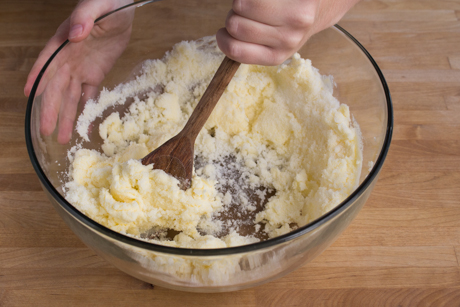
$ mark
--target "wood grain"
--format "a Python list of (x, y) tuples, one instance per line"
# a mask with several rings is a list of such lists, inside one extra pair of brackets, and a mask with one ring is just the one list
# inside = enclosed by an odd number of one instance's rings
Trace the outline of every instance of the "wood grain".
[[(460, 306), (460, 20), (460, 0), (363, 0), (339, 22), (366, 47), (380, 66), (389, 84), (394, 103), (395, 117), (394, 141), (376, 187), (359, 216), (336, 242), (314, 261), (280, 279), (258, 287), (233, 293), (211, 294), (196, 294), (173, 291), (139, 281), (113, 267), (85, 246), (67, 227), (54, 210), (44, 194), (28, 158), (23, 135), (24, 115), (27, 101), (23, 94), (23, 87), (28, 73), (39, 53), (60, 24), (75, 6), (76, 1), (46, 0), (0, 1), (0, 162), (0, 306), (94, 306), (279, 306)], [(191, 7), (205, 1), (184, 0), (184, 9), (190, 10), (193, 18), (205, 24), (206, 18)], [(173, 17), (175, 12), (165, 12)]]

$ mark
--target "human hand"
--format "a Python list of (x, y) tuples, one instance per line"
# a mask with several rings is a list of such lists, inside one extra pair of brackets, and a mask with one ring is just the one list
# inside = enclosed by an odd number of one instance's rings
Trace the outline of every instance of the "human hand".
[(219, 47), (226, 55), (234, 60), (247, 64), (270, 65), (279, 65), (300, 49), (305, 42), (314, 34), (331, 26), (338, 22), (348, 10), (361, 0), (289, 0), (285, 1), (275, 0), (234, 0), (232, 9), (227, 16), (226, 27), (219, 30), (217, 34), (217, 42)]
[(49, 58), (67, 38), (71, 43), (63, 49), (53, 61), (46, 71), (40, 82), (36, 95), (43, 94), (40, 118), (40, 132), (44, 135), (53, 134), (59, 117), (57, 141), (62, 144), (68, 143), (71, 137), (79, 101), (85, 101), (96, 96), (98, 87), (117, 59), (123, 52), (129, 42), (134, 11), (128, 10), (116, 13), (116, 18), (107, 17), (94, 25), (95, 19), (106, 13), (125, 5), (134, 2), (130, 0), (81, 0), (70, 17), (63, 22), (40, 54), (28, 76), (24, 91), (25, 95), (29, 96), (34, 82), (43, 66)]

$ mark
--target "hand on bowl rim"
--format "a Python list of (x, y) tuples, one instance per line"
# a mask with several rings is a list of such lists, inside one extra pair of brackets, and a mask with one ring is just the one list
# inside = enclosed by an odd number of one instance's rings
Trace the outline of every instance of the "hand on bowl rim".
[[(50, 39), (36, 61), (28, 76), (24, 91), (25, 95), (29, 96), (34, 82), (45, 63), (61, 44), (67, 39), (72, 43), (63, 49), (48, 68), (42, 78), (36, 93), (37, 96), (43, 93), (40, 120), (40, 132), (46, 136), (52, 134), (59, 119), (58, 136), (58, 143), (65, 144), (70, 141), (79, 101), (85, 101), (96, 96), (98, 87), (117, 59), (122, 54), (128, 43), (130, 38), (133, 15), (133, 10), (117, 13), (116, 18), (107, 18), (96, 24), (94, 20), (104, 14), (134, 1), (130, 0), (100, 1), (82, 0), (77, 6), (70, 17), (65, 20), (58, 28), (55, 35)], [(94, 52), (95, 48), (99, 52)]]

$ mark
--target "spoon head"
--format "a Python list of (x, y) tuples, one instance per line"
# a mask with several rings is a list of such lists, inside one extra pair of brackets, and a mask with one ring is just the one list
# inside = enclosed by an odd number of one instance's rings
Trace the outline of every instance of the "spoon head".
[(151, 163), (153, 164), (153, 169), (160, 169), (164, 171), (179, 180), (179, 187), (184, 190), (190, 187), (190, 182), (191, 184), (190, 178), (188, 178), (186, 169), (183, 163), (177, 158), (173, 156), (169, 155), (165, 155), (161, 156), (155, 156)]
[(179, 185), (181, 189), (185, 190), (190, 188), (193, 169), (193, 159), (194, 157), (193, 142), (188, 138), (179, 135), (169, 140), (164, 144), (143, 158), (141, 161), (143, 165), (148, 165), (153, 164), (153, 169), (160, 169), (164, 171), (179, 180), (180, 184)]

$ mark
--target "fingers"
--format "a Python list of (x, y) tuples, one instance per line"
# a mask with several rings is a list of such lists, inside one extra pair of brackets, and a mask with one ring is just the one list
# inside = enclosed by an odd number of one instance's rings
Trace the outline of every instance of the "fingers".
[(280, 33), (280, 28), (263, 23), (255, 21), (251, 19), (245, 18), (237, 14), (231, 9), (227, 17), (225, 26), (227, 31), (232, 37), (241, 41), (255, 43), (260, 45), (264, 45), (274, 47), (281, 47), (283, 36), (281, 32)]
[(305, 35), (304, 29), (300, 29), (290, 28), (286, 26), (273, 26), (242, 17), (231, 10), (228, 15), (226, 22), (226, 28), (229, 34), (234, 38), (241, 41), (253, 43), (279, 49), (295, 49), (303, 39)]
[(81, 97), (81, 82), (75, 79), (71, 79), (70, 74), (70, 67), (67, 65), (63, 65), (56, 73), (53, 79), (49, 81), (49, 83), (44, 92), (41, 109), (40, 124), (40, 132), (46, 136), (51, 135), (54, 131), (59, 118), (57, 141), (61, 144), (65, 144), (69, 142), (71, 138), (79, 101)]
[(270, 25), (279, 27), (306, 28), (312, 24), (316, 15), (319, 2), (319, 0), (289, 0), (285, 1), (273, 0), (234, 0), (232, 8), (234, 13), (242, 17)]
[(216, 34), (217, 42), (219, 47), (227, 56), (236, 61), (247, 64), (268, 65), (280, 65), (289, 55), (284, 52), (262, 45), (241, 41), (234, 38), (229, 34), (225, 28), (221, 28)]
[(85, 39), (90, 33), (94, 25), (94, 21), (99, 17), (106, 13), (110, 12), (114, 9), (119, 7), (119, 1), (90, 0), (89, 0), (81, 1), (73, 12), (70, 18), (70, 29), (68, 35), (69, 40), (74, 43), (79, 42)]
[[(97, 87), (88, 85), (82, 85), (80, 80), (74, 79), (70, 77), (70, 67), (64, 64), (56, 73), (53, 79), (49, 83), (44, 92), (42, 103), (40, 121), (40, 130), (42, 134), (46, 136), (51, 135), (54, 131), (58, 121), (58, 130), (57, 141), (61, 144), (65, 144), (69, 142), (72, 136), (73, 129), (80, 99), (83, 101), (96, 98), (98, 91)], [(82, 88), (84, 92), (82, 95)]]
[[(30, 72), (27, 78), (26, 84), (24, 88), (24, 94), (28, 97), (35, 81), (39, 73), (47, 61), (51, 56), (66, 39), (69, 27), (69, 19), (63, 22), (57, 30), (55, 35), (49, 40), (45, 47), (39, 55)], [(54, 74), (53, 69), (54, 71), (58, 68), (57, 58), (53, 62), (52, 67), (49, 67), (42, 78), (39, 88), (37, 91), (36, 95), (40, 95), (45, 87), (47, 82), (47, 80), (51, 79)]]
[(82, 87), (82, 100), (83, 104), (86, 104), (87, 101), (91, 99), (94, 100), (96, 99), (99, 92), (97, 86), (95, 86), (87, 84), (83, 84)]
[(73, 126), (75, 119), (79, 102), (81, 97), (81, 83), (75, 79), (71, 79), (68, 87), (63, 97), (63, 98), (59, 114), (59, 121), (58, 134), (57, 139), (60, 144), (65, 144), (69, 142), (72, 136)]
[(278, 65), (282, 63), (300, 48), (312, 34), (313, 27), (320, 0), (288, 0), (284, 1), (272, 0), (234, 0), (232, 9), (227, 17), (225, 29), (221, 29), (217, 34), (218, 45), (225, 54), (234, 60), (249, 64), (270, 65)]
[(63, 96), (69, 84), (70, 78), (70, 73), (68, 65), (63, 65), (56, 73), (54, 78), (50, 80), (50, 81), (43, 93), (41, 108), (40, 121), (40, 131), (43, 135), (47, 136), (52, 134), (56, 126), (56, 125)]
[[(98, 87), (86, 84), (85, 83), (82, 87), (82, 103), (81, 108), (85, 108), (84, 107), (88, 101), (89, 100), (95, 100), (97, 97), (99, 93)], [(92, 122), (89, 126), (87, 131), (88, 135), (90, 135), (94, 127), (94, 123)]]

